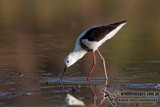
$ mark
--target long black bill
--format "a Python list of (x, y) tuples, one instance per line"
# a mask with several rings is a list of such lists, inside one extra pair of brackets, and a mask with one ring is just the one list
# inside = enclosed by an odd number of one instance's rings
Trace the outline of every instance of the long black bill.
[(61, 76), (59, 81), (61, 82), (64, 75), (67, 68), (67, 66), (65, 66), (63, 73)]

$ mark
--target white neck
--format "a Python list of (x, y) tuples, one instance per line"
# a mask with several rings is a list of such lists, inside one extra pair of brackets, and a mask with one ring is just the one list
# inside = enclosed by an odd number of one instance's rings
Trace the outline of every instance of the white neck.
[(74, 58), (78, 60), (82, 58), (87, 52), (88, 51), (83, 50), (75, 51), (75, 49), (72, 53), (72, 54), (74, 57)]

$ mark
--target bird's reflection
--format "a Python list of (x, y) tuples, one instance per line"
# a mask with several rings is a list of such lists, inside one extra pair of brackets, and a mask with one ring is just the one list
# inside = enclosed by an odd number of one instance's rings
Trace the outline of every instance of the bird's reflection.
[[(97, 96), (94, 90), (93, 91), (92, 82), (91, 84), (90, 80), (88, 80), (91, 91), (92, 92), (94, 97), (94, 102), (93, 100), (94, 104), (95, 106), (97, 101)], [(99, 105), (102, 105), (105, 99), (104, 95), (105, 97), (105, 93), (104, 93), (101, 100)], [(106, 85), (107, 87), (107, 79), (105, 82), (104, 89), (101, 89), (105, 91), (107, 90), (107, 89)]]
[(95, 91), (94, 91), (91, 83), (90, 80), (88, 80), (91, 91), (93, 93), (94, 99), (94, 105), (96, 105), (97, 96), (96, 95)]
[[(67, 105), (75, 105), (78, 106), (76, 105), (82, 106), (80, 105), (85, 105), (83, 101), (79, 100), (75, 97), (74, 96), (69, 94), (69, 93), (73, 93), (72, 92), (68, 90), (69, 91), (65, 90), (68, 91), (64, 94), (66, 94), (65, 100), (64, 100)], [(89, 85), (90, 89), (91, 93), (92, 92), (94, 100), (93, 98), (93, 101), (94, 106), (97, 105), (97, 96), (92, 86), (92, 84), (90, 80), (88, 80)], [(101, 89), (105, 92), (104, 93), (100, 102), (99, 105), (102, 105), (106, 97), (105, 98), (106, 94), (107, 93), (105, 93), (107, 89), (106, 85), (107, 87), (107, 81), (106, 81), (103, 89)], [(64, 87), (63, 88), (64, 90)]]
[[(105, 97), (105, 93), (104, 93), (101, 100), (100, 105), (102, 105), (105, 99), (104, 95)], [(105, 82), (104, 91), (108, 90), (107, 89), (107, 79)]]
[[(93, 104), (96, 105), (102, 105), (104, 102), (106, 97), (107, 98), (112, 98), (110, 95), (112, 94), (108, 93), (106, 95), (107, 89), (107, 79), (104, 84), (104, 88), (99, 90), (99, 91), (103, 92), (102, 99), (101, 98), (100, 103), (97, 104), (97, 100), (98, 98), (95, 91), (94, 90), (93, 85), (92, 87), (92, 83), (89, 79), (88, 82), (91, 93), (93, 94)], [(65, 97), (65, 103), (68, 105), (79, 105), (79, 101), (80, 103), (81, 101), (77, 99), (77, 98), (72, 95), (68, 94), (71, 93), (73, 94), (75, 92), (72, 91), (73, 89), (76, 90), (75, 88), (70, 89), (66, 89), (62, 84), (61, 82), (60, 86), (61, 84), (63, 91), (66, 92), (64, 93), (68, 95)], [(114, 98), (113, 99), (114, 101)], [(111, 99), (110, 100), (111, 102)]]
[(64, 100), (66, 104), (66, 105), (73, 106), (84, 106), (85, 105), (84, 102), (76, 98), (72, 95), (68, 93), (66, 93), (66, 96)]

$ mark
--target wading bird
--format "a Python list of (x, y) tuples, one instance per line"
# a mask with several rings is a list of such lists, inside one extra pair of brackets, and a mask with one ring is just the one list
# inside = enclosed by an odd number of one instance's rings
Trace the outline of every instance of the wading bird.
[(64, 62), (65, 66), (62, 76), (60, 78), (60, 82), (61, 82), (67, 68), (74, 64), (78, 60), (82, 58), (87, 52), (92, 52), (93, 56), (93, 64), (91, 69), (88, 75), (87, 80), (89, 80), (91, 74), (96, 64), (95, 50), (98, 53), (101, 58), (103, 62), (103, 64), (106, 80), (108, 79), (106, 70), (105, 61), (103, 57), (98, 49), (105, 41), (113, 37), (126, 23), (126, 21), (122, 21), (120, 22), (119, 22), (107, 25), (100, 26), (96, 26), (88, 29), (81, 34), (80, 35), (77, 39), (76, 42), (75, 47), (73, 51), (74, 52), (69, 53), (69, 55), (65, 58)]

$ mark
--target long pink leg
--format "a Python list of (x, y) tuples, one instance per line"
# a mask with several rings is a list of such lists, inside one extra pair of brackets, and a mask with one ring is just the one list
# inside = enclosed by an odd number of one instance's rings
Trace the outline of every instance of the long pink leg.
[(106, 70), (105, 61), (103, 57), (99, 51), (98, 49), (96, 50), (99, 55), (101, 58), (103, 62), (104, 72), (105, 72), (106, 82), (108, 79)]
[[(105, 77), (106, 77), (105, 87), (104, 88), (105, 91), (106, 91), (107, 81), (108, 80), (108, 77), (107, 77), (106, 66), (105, 66), (105, 61), (102, 55), (101, 54), (98, 49), (96, 50), (100, 57), (101, 57), (103, 64), (103, 67), (104, 67)], [(100, 105), (102, 105), (105, 99), (105, 97), (103, 96), (103, 97), (100, 103)], [(104, 95), (105, 95), (105, 94)]]
[(92, 67), (89, 74), (87, 78), (88, 81), (89, 79), (91, 74), (96, 64), (96, 59), (94, 51), (92, 51), (93, 57), (93, 61), (94, 59)]

